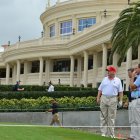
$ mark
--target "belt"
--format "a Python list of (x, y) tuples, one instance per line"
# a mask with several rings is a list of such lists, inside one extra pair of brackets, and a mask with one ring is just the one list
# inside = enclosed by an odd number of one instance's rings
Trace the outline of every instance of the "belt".
[(113, 96), (101, 95), (104, 96), (107, 98), (114, 98), (118, 96), (113, 95), (115, 96)]
[(140, 97), (136, 98), (131, 97), (131, 101), (134, 100), (139, 99)]

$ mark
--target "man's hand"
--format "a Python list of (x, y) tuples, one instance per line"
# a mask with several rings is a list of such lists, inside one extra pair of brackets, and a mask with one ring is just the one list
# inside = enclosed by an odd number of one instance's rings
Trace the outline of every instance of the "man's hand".
[(123, 103), (122, 101), (119, 101), (118, 106), (120, 109), (122, 107)]
[(97, 97), (96, 101), (98, 105), (99, 103), (100, 105), (100, 97)]
[(136, 71), (133, 71), (132, 76), (132, 78), (136, 77), (137, 74)]

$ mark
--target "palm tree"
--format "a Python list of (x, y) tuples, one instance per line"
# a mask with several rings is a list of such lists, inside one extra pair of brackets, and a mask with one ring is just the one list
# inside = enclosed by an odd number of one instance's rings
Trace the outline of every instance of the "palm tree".
[(120, 17), (119, 18), (116, 22), (115, 26), (114, 26), (112, 35), (111, 40), (112, 46), (110, 58), (110, 62), (111, 62), (113, 55), (116, 52), (120, 57), (117, 64), (120, 66), (122, 61), (125, 59), (126, 55), (127, 52), (130, 47), (132, 47), (134, 53), (136, 53), (135, 50), (138, 50), (138, 46), (140, 45), (140, 1), (131, 4), (130, 7), (124, 10), (120, 13)]

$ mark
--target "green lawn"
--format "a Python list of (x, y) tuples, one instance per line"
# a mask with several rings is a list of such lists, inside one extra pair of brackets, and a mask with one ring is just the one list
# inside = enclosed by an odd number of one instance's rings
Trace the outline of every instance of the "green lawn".
[(0, 126), (0, 140), (111, 140), (111, 138), (107, 138), (96, 135), (89, 133), (84, 132), (76, 130), (68, 129), (64, 128), (50, 127), (32, 127), (22, 126), (24, 127), (18, 126)]

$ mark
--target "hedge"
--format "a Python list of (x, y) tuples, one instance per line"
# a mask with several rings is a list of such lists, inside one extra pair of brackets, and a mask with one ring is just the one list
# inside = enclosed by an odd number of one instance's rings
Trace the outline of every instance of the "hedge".
[(97, 91), (95, 90), (91, 90), (93, 91), (57, 91), (53, 92), (41, 91), (26, 91), (10, 92), (0, 92), (0, 99), (6, 98), (7, 99), (20, 99), (25, 98), (29, 99), (30, 98), (37, 99), (37, 98), (45, 96), (55, 98), (60, 98), (65, 96), (69, 97), (73, 96), (74, 97), (86, 97), (91, 96), (96, 97), (97, 95)]
[[(48, 97), (39, 97), (41, 98), (33, 99), (26, 99), (24, 98), (20, 100), (16, 99), (10, 99), (12, 100), (5, 99), (1, 99), (0, 102), (0, 110), (1, 112), (14, 111), (14, 112), (17, 111), (38, 111), (40, 112), (45, 111), (51, 107), (50, 103), (49, 103), (52, 98)], [(77, 97), (69, 97), (57, 98), (56, 100), (59, 104), (59, 111), (63, 111), (80, 110), (99, 110), (99, 105), (96, 104), (96, 99), (97, 98), (89, 96), (91, 97), (81, 97), (83, 98)], [(124, 103), (127, 97), (125, 95), (124, 98)]]
[[(90, 97), (88, 96), (96, 97), (98, 92), (95, 88), (94, 90), (84, 91), (57, 91), (53, 92), (41, 91), (26, 91), (10, 92), (0, 92), (0, 99), (4, 99), (2, 98), (9, 99), (20, 99), (24, 98), (31, 99), (29, 98), (37, 99), (37, 98), (45, 96), (55, 98), (60, 98), (65, 96), (68, 97), (72, 97), (70, 96), (77, 97)], [(130, 92), (125, 91), (124, 94), (125, 95), (126, 95)]]
[[(76, 87), (62, 86), (64, 85), (60, 86), (56, 85), (57, 86), (53, 86), (55, 87), (55, 91), (81, 91), (94, 90), (91, 88), (77, 87)], [(44, 86), (34, 85), (21, 85), (21, 87), (24, 87), (25, 91), (46, 91), (47, 88), (48, 90), (48, 86)], [(0, 89), (1, 93), (3, 91), (13, 91), (13, 89), (14, 85), (0, 85)]]

